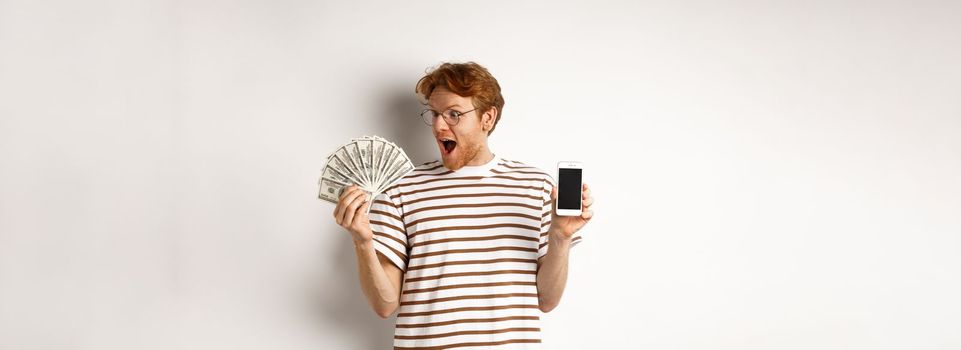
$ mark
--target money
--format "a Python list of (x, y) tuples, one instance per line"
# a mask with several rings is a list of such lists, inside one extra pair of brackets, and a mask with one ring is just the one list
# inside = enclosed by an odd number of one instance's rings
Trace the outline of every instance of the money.
[(318, 198), (336, 204), (343, 190), (352, 184), (356, 184), (372, 198), (374, 198), (412, 171), (414, 167), (406, 153), (400, 147), (378, 136), (365, 136), (354, 139), (339, 148), (329, 155), (318, 184), (320, 188)]
[(323, 178), (320, 184), (320, 191), (319, 198), (335, 203), (337, 203), (340, 195), (346, 187), (350, 186), (349, 185), (335, 181), (329, 179)]

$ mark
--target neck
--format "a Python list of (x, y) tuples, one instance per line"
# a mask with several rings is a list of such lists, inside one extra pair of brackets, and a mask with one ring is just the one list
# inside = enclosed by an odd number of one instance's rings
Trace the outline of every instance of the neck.
[(470, 166), (474, 166), (483, 165), (493, 159), (493, 155), (487, 146), (488, 145), (483, 145), (472, 160), (471, 160), (465, 165)]

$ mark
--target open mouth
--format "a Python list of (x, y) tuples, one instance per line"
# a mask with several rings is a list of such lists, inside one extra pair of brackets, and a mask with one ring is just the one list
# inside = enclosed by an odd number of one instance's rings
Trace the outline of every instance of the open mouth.
[(443, 138), (439, 140), (441, 144), (442, 148), (445, 152), (445, 154), (449, 154), (455, 149), (457, 144), (454, 140), (447, 138)]

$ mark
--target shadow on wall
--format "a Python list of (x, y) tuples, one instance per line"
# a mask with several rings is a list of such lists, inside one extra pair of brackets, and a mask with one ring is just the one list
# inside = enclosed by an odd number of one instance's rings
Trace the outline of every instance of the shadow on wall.
[(439, 155), (430, 127), (423, 122), (419, 114), (425, 107), (421, 102), (418, 95), (413, 91), (416, 80), (408, 82), (400, 82), (389, 87), (377, 94), (378, 101), (383, 101), (383, 108), (380, 115), (384, 116), (380, 125), (372, 126), (374, 130), (392, 142), (403, 148), (415, 166), (439, 159)]
[(327, 240), (329, 272), (325, 281), (320, 281), (314, 294), (320, 296), (312, 298), (318, 305), (321, 317), (325, 318), (323, 325), (335, 325), (337, 331), (331, 332), (345, 339), (338, 339), (337, 343), (353, 345), (355, 349), (379, 350), (393, 348), (393, 330), (396, 316), (382, 320), (370, 307), (361, 289), (358, 277), (357, 260), (349, 234), (338, 226), (333, 226), (321, 234), (331, 238)]
[[(393, 329), (397, 314), (387, 319), (381, 319), (370, 307), (361, 289), (358, 278), (356, 258), (349, 234), (333, 223), (329, 228), (320, 233), (322, 237), (329, 237), (325, 246), (330, 247), (328, 263), (330, 273), (327, 280), (318, 283), (311, 299), (317, 306), (325, 325), (337, 325), (338, 329), (335, 333), (347, 338), (340, 342), (356, 344), (362, 349), (377, 350), (393, 348)], [(370, 133), (382, 136), (404, 149), (415, 165), (438, 159), (438, 153), (433, 141), (429, 127), (421, 121), (419, 114), (423, 107), (413, 89), (413, 82), (402, 82), (391, 86), (376, 94), (377, 101), (382, 101), (381, 113), (384, 117), (379, 125), (371, 125)]]

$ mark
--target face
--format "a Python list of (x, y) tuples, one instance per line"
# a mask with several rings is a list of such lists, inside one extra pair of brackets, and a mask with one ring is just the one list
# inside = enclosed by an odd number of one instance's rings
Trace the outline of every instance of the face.
[[(462, 115), (456, 125), (448, 125), (444, 118), (439, 115), (434, 121), (432, 130), (439, 149), (444, 166), (451, 170), (457, 170), (471, 162), (479, 155), (487, 151), (487, 131), (492, 127), (494, 108), (485, 113), (478, 109)], [(441, 113), (449, 109), (464, 112), (474, 109), (471, 98), (460, 96), (442, 87), (438, 87), (432, 92), (427, 107)]]

